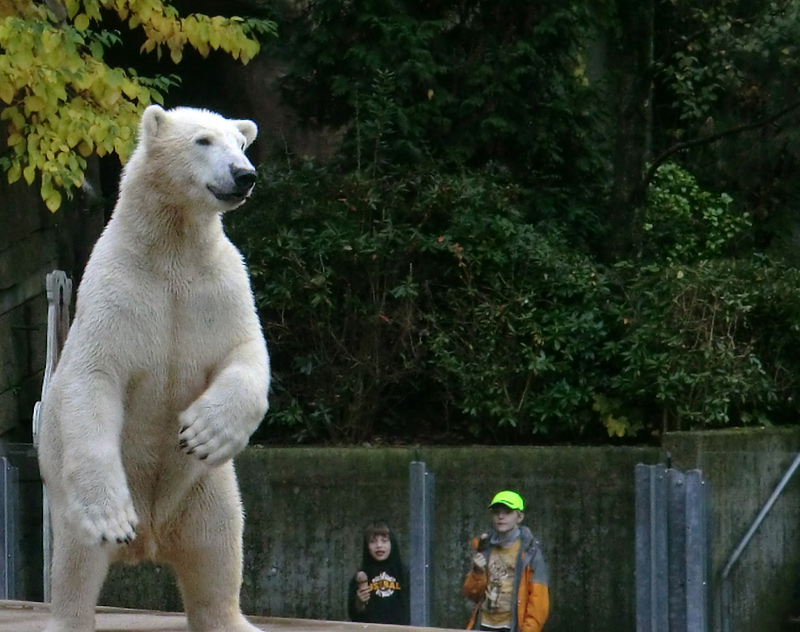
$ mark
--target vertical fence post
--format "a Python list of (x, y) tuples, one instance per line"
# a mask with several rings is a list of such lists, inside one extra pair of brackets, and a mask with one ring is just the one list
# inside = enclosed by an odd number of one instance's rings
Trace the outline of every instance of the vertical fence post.
[(0, 599), (14, 599), (16, 595), (16, 566), (18, 503), (18, 480), (17, 469), (11, 466), (6, 457), (0, 457), (0, 553), (3, 557), (0, 561)]
[[(42, 387), (42, 400), (57, 364), (69, 329), (72, 282), (62, 270), (56, 270), (46, 275), (46, 288), (48, 304), (46, 361)], [(46, 490), (43, 486), (43, 515), (42, 534), (43, 556), (43, 599), (46, 604), (51, 601), (50, 582), (52, 550), (52, 542), (49, 506)], [(33, 441), (37, 449), (41, 427), (41, 400), (34, 405), (33, 420)]]
[(686, 557), (691, 563), (687, 564), (686, 575), (687, 619), (692, 627), (688, 632), (704, 631), (709, 628), (708, 606), (709, 602), (710, 546), (711, 546), (709, 517), (710, 513), (710, 487), (702, 478), (702, 471), (692, 470), (686, 473)]
[(429, 627), (431, 619), (430, 607), (432, 590), (431, 567), (431, 544), (433, 532), (434, 474), (427, 471), (425, 462), (413, 461), (409, 466), (410, 538), (410, 562), (409, 566), (410, 584), (410, 624), (415, 627)]
[(708, 628), (708, 566), (710, 543), (708, 517), (709, 489), (698, 469), (685, 473), (659, 465), (636, 465), (636, 588), (637, 632), (706, 632)]
[(669, 632), (667, 593), (667, 487), (666, 468), (658, 466), (637, 465), (635, 470), (636, 482), (635, 512), (636, 516), (636, 632)]
[(685, 477), (683, 473), (674, 469), (667, 470), (668, 492), (667, 500), (668, 550), (668, 589), (669, 611), (669, 632), (687, 632), (687, 614), (685, 606), (687, 597), (686, 576), (687, 560), (684, 554), (686, 549), (686, 510)]

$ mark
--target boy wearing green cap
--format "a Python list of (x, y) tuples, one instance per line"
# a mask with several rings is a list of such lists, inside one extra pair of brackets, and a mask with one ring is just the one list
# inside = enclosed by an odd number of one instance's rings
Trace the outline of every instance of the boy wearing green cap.
[(489, 630), (497, 632), (541, 632), (549, 613), (549, 594), (547, 569), (540, 545), (527, 527), (521, 526), (524, 515), (524, 501), (517, 492), (506, 490), (496, 494), (489, 505), (492, 512), (493, 530), (472, 540), (472, 566), (465, 579), (463, 589), (464, 595), (477, 605), (467, 626), (468, 630)]

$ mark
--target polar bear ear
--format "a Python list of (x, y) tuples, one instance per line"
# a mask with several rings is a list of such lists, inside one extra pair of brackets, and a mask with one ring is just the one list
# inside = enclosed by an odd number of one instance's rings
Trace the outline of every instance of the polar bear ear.
[(153, 138), (158, 136), (160, 130), (162, 130), (167, 118), (167, 112), (158, 105), (154, 104), (147, 107), (141, 119), (141, 136), (144, 138)]
[(246, 138), (246, 143), (245, 147), (248, 147), (256, 138), (258, 129), (255, 123), (249, 120), (237, 120), (233, 121), (237, 128)]

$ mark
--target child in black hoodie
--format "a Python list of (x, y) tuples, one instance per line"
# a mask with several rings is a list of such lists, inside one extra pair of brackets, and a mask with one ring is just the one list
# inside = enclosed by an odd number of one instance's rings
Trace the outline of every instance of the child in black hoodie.
[(409, 586), (407, 569), (402, 561), (396, 537), (384, 521), (371, 523), (365, 530), (361, 568), (350, 581), (348, 593), (348, 614), (352, 621), (372, 623), (409, 625), (410, 621), (409, 606)]

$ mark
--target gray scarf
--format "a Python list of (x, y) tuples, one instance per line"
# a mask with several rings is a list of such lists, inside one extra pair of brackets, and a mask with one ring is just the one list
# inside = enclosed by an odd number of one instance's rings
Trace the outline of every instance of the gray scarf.
[(512, 530), (504, 534), (500, 534), (492, 529), (490, 543), (495, 546), (499, 546), (503, 548), (506, 548), (518, 539), (520, 538), (520, 527), (518, 526)]

